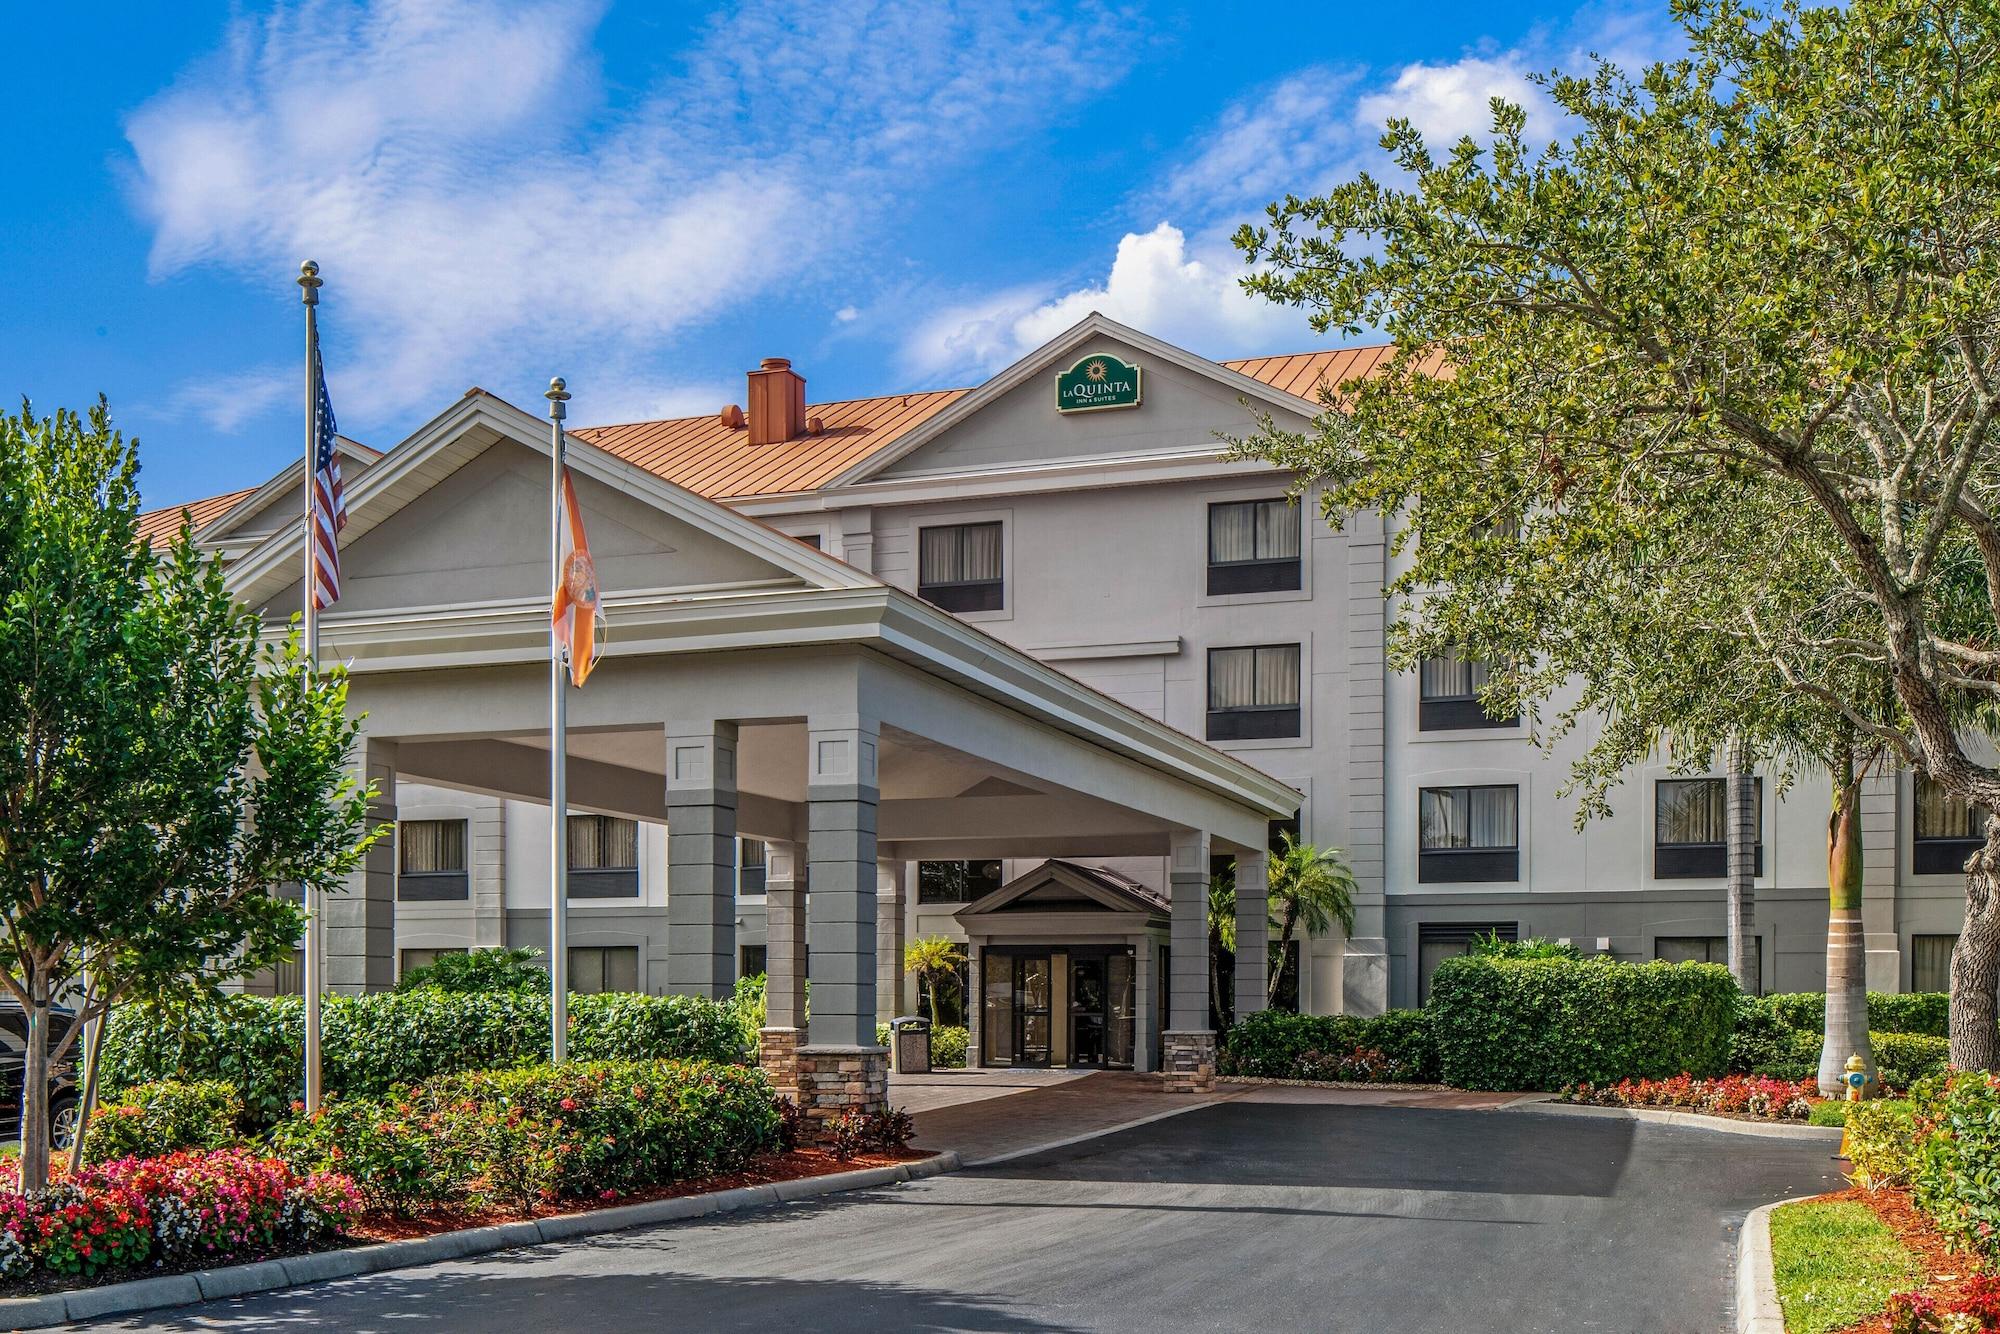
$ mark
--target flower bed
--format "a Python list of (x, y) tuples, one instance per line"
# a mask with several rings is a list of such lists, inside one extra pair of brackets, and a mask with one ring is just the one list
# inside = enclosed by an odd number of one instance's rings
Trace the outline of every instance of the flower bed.
[(1659, 1080), (1630, 1079), (1609, 1085), (1576, 1084), (1564, 1089), (1560, 1096), (1564, 1102), (1601, 1106), (1682, 1108), (1708, 1114), (1776, 1121), (1806, 1121), (1813, 1105), (1821, 1100), (1812, 1081), (1793, 1082), (1758, 1076), (1729, 1076), (1710, 1080), (1681, 1075)]
[[(157, 1158), (120, 1158), (56, 1180), (46, 1191), (0, 1196), (0, 1284), (17, 1289), (65, 1285), (79, 1278), (122, 1277), (126, 1271), (230, 1263), (325, 1243), (340, 1236), (359, 1213), (360, 1197), (352, 1181), (340, 1173), (295, 1171), (282, 1162), (241, 1148), (184, 1151)], [(15, 1190), (17, 1162), (0, 1161), (0, 1189)]]

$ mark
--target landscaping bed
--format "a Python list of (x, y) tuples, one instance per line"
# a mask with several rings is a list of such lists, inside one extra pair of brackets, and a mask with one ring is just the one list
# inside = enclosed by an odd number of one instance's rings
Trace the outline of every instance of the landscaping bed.
[(1771, 1217), (1773, 1269), (1788, 1334), (1957, 1334), (1943, 1319), (1956, 1311), (1966, 1332), (1994, 1329), (2000, 1321), (2000, 1287), (1978, 1257), (1953, 1249), (1931, 1219), (1913, 1204), (1908, 1191), (1898, 1188), (1866, 1189), (1855, 1187), (1779, 1207)]

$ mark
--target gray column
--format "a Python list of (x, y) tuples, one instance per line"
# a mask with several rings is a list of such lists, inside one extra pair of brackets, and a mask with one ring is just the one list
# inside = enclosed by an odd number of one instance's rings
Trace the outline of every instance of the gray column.
[(1238, 853), (1235, 858), (1236, 926), (1237, 945), (1234, 968), (1234, 1015), (1238, 1021), (1265, 1008), (1268, 994), (1269, 939), (1268, 886), (1268, 853)]
[(1166, 1024), (1167, 1030), (1179, 1032), (1210, 1032), (1206, 914), (1211, 842), (1207, 833), (1187, 832), (1173, 835), (1169, 865), (1171, 913), (1170, 1012)]
[(968, 942), (968, 977), (966, 1007), (968, 1035), (966, 1058), (966, 1068), (978, 1068), (982, 1065), (983, 1037), (983, 941)]
[[(1904, 990), (1897, 916), (1898, 864), (1903, 843), (1899, 831), (1897, 794), (1904, 781), (1903, 773), (1894, 767), (1880, 766), (1863, 781), (1860, 810), (1863, 845), (1863, 892), (1862, 919), (1865, 936), (1866, 980), (1868, 990), (1890, 992)], [(1778, 978), (1766, 979), (1767, 989), (1776, 989)]]
[[(322, 897), (326, 986), (329, 991), (352, 994), (392, 990), (396, 979), (395, 941), (396, 845), (393, 837), (383, 837), (368, 850), (361, 865), (340, 888), (327, 891)], [(396, 755), (394, 743), (364, 740), (356, 751), (355, 765), (377, 789), (368, 809), (368, 828), (386, 824), (393, 829), (396, 819)]]
[(875, 1046), (877, 966), (877, 883), (878, 731), (872, 721), (812, 719), (808, 726), (808, 853), (810, 868), (809, 923), (811, 946), (812, 1003), (808, 1029), (809, 1046)]
[(1155, 962), (1155, 945), (1150, 937), (1141, 942), (1135, 952), (1135, 1019), (1134, 1072), (1149, 1073), (1155, 1068), (1155, 1051), (1158, 1044), (1162, 1017), (1158, 1012), (1158, 990)]
[[(1338, 838), (1308, 820), (1305, 831), (1315, 844), (1341, 843), (1355, 878), (1356, 930), (1343, 946), (1341, 1010), (1371, 1016), (1389, 1007), (1390, 987), (1385, 888), (1385, 788), (1386, 576), (1386, 535), (1381, 514), (1371, 511), (1352, 515), (1346, 525), (1346, 608), (1345, 791), (1341, 806), (1346, 828)], [(1396, 836), (1415, 839), (1415, 816), (1407, 814), (1408, 822)], [(1412, 793), (1398, 800), (1415, 800)]]
[(804, 1025), (806, 1005), (807, 942), (805, 912), (805, 886), (800, 877), (800, 845), (786, 841), (766, 841), (766, 917), (767, 921), (766, 1026), (772, 1028), (799, 1028)]
[(669, 723), (667, 730), (668, 908), (667, 991), (724, 1000), (731, 992), (735, 974), (736, 791), (736, 726), (732, 722)]
[(877, 861), (876, 999), (878, 1020), (886, 1021), (906, 1012), (904, 1008), (905, 996), (903, 957), (907, 938), (904, 907), (908, 863), (898, 858)]
[(470, 891), (475, 947), (484, 949), (498, 948), (507, 944), (505, 934), (506, 800), (497, 797), (475, 796), (470, 798), (472, 816), (469, 825), (469, 847)]

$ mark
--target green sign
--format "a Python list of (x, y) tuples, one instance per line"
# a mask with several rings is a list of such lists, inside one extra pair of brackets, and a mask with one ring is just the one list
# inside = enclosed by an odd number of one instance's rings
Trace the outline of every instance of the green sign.
[(1084, 357), (1071, 368), (1057, 375), (1057, 408), (1061, 413), (1135, 407), (1141, 403), (1141, 369), (1113, 355), (1100, 353)]

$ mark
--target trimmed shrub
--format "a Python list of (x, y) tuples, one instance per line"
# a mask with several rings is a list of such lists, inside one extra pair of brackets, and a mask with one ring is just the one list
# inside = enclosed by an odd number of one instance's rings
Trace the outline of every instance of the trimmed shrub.
[(432, 964), (413, 969), (403, 975), (396, 987), (397, 991), (432, 990), (460, 993), (501, 991), (510, 992), (546, 991), (551, 985), (548, 973), (534, 962), (542, 951), (520, 947), (499, 947), (439, 956)]
[[(1948, 995), (1944, 993), (1887, 993), (1870, 991), (1867, 999), (1870, 1031), (1919, 1034), (1940, 1037), (1948, 1035)], [(1786, 993), (1744, 998), (1745, 1017), (1765, 1017), (1786, 1028), (1820, 1034), (1824, 1028), (1824, 993)]]
[(124, 1158), (153, 1158), (184, 1149), (219, 1149), (237, 1139), (243, 1110), (241, 1098), (230, 1085), (215, 1081), (186, 1082), (169, 1080), (138, 1085), (128, 1089), (116, 1100), (96, 1108), (86, 1129), (83, 1162), (92, 1165)]
[(1907, 1090), (1921, 1080), (1944, 1073), (1949, 1066), (1949, 1043), (1948, 1038), (1896, 1032), (1871, 1032), (1870, 1039), (1881, 1084), (1890, 1090)]
[[(521, 992), (450, 993), (427, 989), (403, 993), (327, 997), (323, 1012), (323, 1071), (327, 1092), (351, 1098), (376, 1097), (438, 1075), (463, 1071), (521, 1068), (549, 1059), (549, 997)], [(267, 1127), (285, 1116), (302, 1091), (303, 1003), (296, 997), (262, 998), (237, 995), (212, 1003), (166, 1011), (138, 1005), (119, 1010), (104, 1043), (102, 1079), (111, 1090), (166, 1079), (220, 1081), (238, 1090), (249, 1127)], [(695, 997), (610, 993), (570, 997), (570, 1049), (576, 1059), (748, 1061), (750, 1052), (735, 1012), (726, 1005)]]
[(1993, 1166), (2000, 1161), (2000, 1078), (1968, 1070), (1920, 1082), (1912, 1091), (1915, 1153), (1911, 1181), (1912, 1201), (1932, 1217), (1954, 1245), (1982, 1254), (1989, 1261), (2000, 1260), (2000, 1175)]
[(1430, 1015), (1424, 1011), (1390, 1011), (1377, 1017), (1304, 1015), (1267, 1009), (1247, 1016), (1228, 1031), (1218, 1058), (1222, 1073), (1260, 1078), (1365, 1080), (1369, 1082), (1435, 1082), (1438, 1076), (1436, 1051)]
[(1603, 959), (1496, 959), (1467, 956), (1445, 960), (1432, 979), (1429, 1010), (1443, 1081), (1467, 1089), (1556, 1089), (1579, 1083), (1603, 1084), (1625, 1079), (1664, 1079), (1683, 1074), (1706, 1079), (1726, 1072), (1740, 995), (1726, 968), (1713, 964), (1621, 963)]
[(1821, 1105), (1845, 1108), (1846, 1144), (1855, 1183), (1869, 1187), (1908, 1186), (1915, 1170), (1915, 1124), (1912, 1104), (1907, 1101), (1872, 1099), (1849, 1104), (1832, 1102)]
[(966, 1028), (953, 1026), (934, 1027), (931, 1034), (931, 1049), (933, 1065), (940, 1068), (961, 1068), (965, 1066), (970, 1033)]
[(755, 1154), (778, 1146), (782, 1119), (768, 1083), (757, 1070), (705, 1061), (582, 1061), (514, 1070), (459, 1073), (431, 1079), (391, 1100), (331, 1099), (316, 1116), (296, 1118), (277, 1127), (272, 1141), (289, 1162), (303, 1168), (336, 1167), (352, 1176), (373, 1206), (401, 1213), (467, 1199), (523, 1209), (556, 1198), (601, 1198), (735, 1169)]

